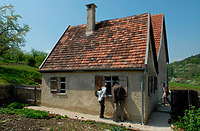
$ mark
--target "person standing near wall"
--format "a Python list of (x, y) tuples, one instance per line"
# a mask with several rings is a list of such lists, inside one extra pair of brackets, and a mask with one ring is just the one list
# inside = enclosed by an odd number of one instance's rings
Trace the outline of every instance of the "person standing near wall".
[(100, 108), (101, 106), (100, 111), (100, 118), (104, 118), (105, 103), (105, 98), (107, 86), (107, 83), (105, 83), (103, 87), (97, 91), (96, 90), (95, 94), (98, 98), (99, 104), (100, 102)]
[(117, 84), (115, 84), (112, 90), (113, 99), (114, 103), (114, 112), (113, 121), (117, 121), (118, 119), (118, 117), (120, 117), (120, 121), (123, 122), (124, 120), (124, 108), (125, 94), (125, 90), (121, 85)]
[(166, 87), (164, 81), (162, 84), (163, 90), (162, 103), (161, 105), (165, 105), (165, 98), (170, 105), (171, 105), (171, 103), (169, 99), (168, 100), (169, 91), (167, 85)]

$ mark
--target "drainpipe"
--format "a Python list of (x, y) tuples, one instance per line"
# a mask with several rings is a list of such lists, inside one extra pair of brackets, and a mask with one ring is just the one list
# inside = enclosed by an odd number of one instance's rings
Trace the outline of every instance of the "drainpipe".
[(144, 77), (146, 73), (146, 69), (147, 70), (145, 67), (144, 72), (141, 77), (141, 89), (142, 103), (142, 110), (141, 121), (141, 125), (144, 125), (144, 98), (143, 94), (144, 88), (144, 83), (143, 85), (144, 81)]

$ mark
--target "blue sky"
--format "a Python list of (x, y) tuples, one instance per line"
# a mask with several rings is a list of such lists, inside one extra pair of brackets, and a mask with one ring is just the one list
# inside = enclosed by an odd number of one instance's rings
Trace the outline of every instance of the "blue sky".
[(166, 24), (168, 45), (169, 52), (170, 62), (181, 60), (189, 56), (194, 55), (200, 53), (200, 0), (134, 0), (71, 0), (0, 0), (0, 5), (5, 5), (11, 4), (15, 6), (16, 14), (20, 14), (23, 18), (21, 21), (27, 24), (32, 28), (26, 37), (26, 45), (23, 49), (28, 52), (33, 48), (40, 51), (49, 52), (54, 46), (68, 25), (75, 25), (86, 24), (86, 4), (93, 3), (97, 5), (96, 17), (96, 21), (99, 21), (124, 17), (129, 16), (150, 12), (152, 14), (159, 14), (164, 12)]

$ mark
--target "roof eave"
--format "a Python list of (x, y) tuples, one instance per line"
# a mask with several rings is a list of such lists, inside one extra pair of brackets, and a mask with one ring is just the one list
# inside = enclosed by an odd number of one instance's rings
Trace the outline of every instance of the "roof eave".
[(56, 69), (42, 70), (37, 70), (42, 73), (59, 72), (79, 72), (94, 71), (142, 71), (146, 69), (146, 64), (144, 67), (132, 68), (101, 68), (103, 69), (98, 68), (84, 69)]

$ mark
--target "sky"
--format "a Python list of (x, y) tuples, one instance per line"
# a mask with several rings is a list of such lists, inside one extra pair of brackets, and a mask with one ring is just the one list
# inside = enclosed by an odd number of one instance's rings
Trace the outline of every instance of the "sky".
[(97, 5), (96, 14), (96, 21), (100, 21), (119, 18), (145, 13), (149, 11), (151, 15), (164, 13), (166, 26), (168, 47), (169, 53), (170, 63), (172, 62), (181, 60), (192, 55), (200, 54), (200, 0), (92, 0), (94, 1), (88, 0), (0, 0), (0, 6), (10, 4), (14, 5), (15, 13), (20, 15), (24, 18), (20, 20), (20, 23), (24, 23), (28, 24), (31, 28), (30, 32), (25, 36), (26, 41), (25, 45), (22, 49), (28, 52), (33, 48), (39, 51), (47, 52), (49, 53), (64, 32), (68, 25), (75, 25), (86, 24), (87, 16), (87, 9), (85, 5), (92, 3), (94, 3)]

